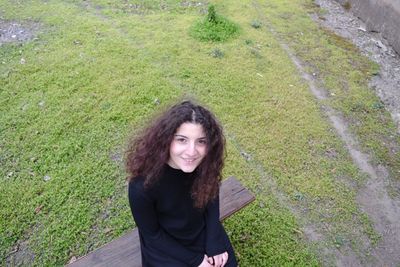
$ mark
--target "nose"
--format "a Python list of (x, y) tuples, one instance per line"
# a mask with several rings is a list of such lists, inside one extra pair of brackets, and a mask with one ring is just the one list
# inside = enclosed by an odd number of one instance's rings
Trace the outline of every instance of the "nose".
[(194, 142), (190, 142), (188, 145), (188, 146), (186, 150), (186, 154), (191, 157), (195, 156), (197, 153), (196, 144)]

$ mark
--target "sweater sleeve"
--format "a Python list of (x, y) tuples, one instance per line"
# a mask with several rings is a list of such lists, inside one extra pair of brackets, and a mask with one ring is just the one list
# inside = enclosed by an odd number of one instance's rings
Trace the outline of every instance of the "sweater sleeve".
[(226, 251), (225, 243), (223, 239), (224, 233), (223, 227), (219, 219), (220, 218), (219, 205), (219, 196), (212, 200), (207, 204), (205, 213), (206, 219), (206, 253), (209, 257), (213, 256), (218, 255)]
[(129, 183), (128, 196), (132, 214), (140, 233), (145, 241), (147, 246), (149, 246), (184, 263), (190, 264), (190, 266), (199, 266), (204, 258), (203, 254), (194, 252), (189, 250), (165, 232), (160, 226), (158, 222), (154, 206), (154, 202), (144, 190), (143, 183), (134, 181)]

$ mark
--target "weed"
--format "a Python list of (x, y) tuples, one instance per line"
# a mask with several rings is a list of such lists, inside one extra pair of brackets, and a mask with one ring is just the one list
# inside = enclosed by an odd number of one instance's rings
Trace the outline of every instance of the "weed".
[(380, 102), (376, 102), (372, 104), (372, 108), (375, 109), (384, 109), (384, 104)]
[(255, 20), (251, 22), (251, 26), (256, 29), (257, 29), (261, 28), (261, 24), (262, 25), (260, 21), (256, 20)]
[(246, 45), (250, 45), (253, 44), (253, 41), (249, 39), (246, 39), (245, 42)]
[(345, 240), (344, 238), (340, 236), (336, 236), (334, 240), (334, 243), (337, 248), (339, 248), (345, 244)]
[(202, 20), (197, 22), (191, 27), (190, 32), (191, 36), (201, 41), (209, 41), (222, 42), (227, 40), (234, 36), (239, 32), (239, 26), (220, 15), (216, 13), (215, 6), (211, 4), (208, 9), (208, 13), (206, 18)]
[(343, 5), (344, 9), (348, 11), (349, 10), (351, 9), (351, 3), (348, 1), (346, 1)]
[(298, 201), (304, 200), (304, 195), (300, 192), (296, 192), (294, 195), (294, 199)]

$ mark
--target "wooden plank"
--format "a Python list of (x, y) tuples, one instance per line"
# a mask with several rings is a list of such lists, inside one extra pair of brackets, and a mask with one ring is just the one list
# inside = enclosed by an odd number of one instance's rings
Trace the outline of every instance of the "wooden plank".
[(137, 228), (134, 229), (121, 237), (114, 240), (93, 251), (67, 266), (72, 267), (109, 266), (115, 267), (122, 266), (141, 267), (141, 256), (140, 249), (139, 236)]
[[(70, 267), (81, 267), (94, 266), (98, 267), (102, 266), (123, 267), (129, 266), (134, 267), (141, 267), (141, 258), (139, 236), (136, 228), (119, 238), (112, 241), (82, 257), (67, 266)], [(223, 220), (253, 201), (255, 198), (247, 189), (243, 187), (237, 179), (233, 177), (230, 177), (223, 181), (220, 188), (220, 220)]]
[(255, 199), (254, 195), (247, 190), (235, 177), (229, 177), (221, 183), (220, 192), (220, 220), (222, 221), (237, 211), (241, 209), (250, 203)]

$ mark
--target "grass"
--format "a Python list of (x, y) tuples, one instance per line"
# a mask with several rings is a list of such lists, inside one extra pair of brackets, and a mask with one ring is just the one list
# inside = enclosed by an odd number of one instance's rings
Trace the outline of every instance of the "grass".
[[(225, 225), (238, 254), (241, 266), (318, 266), (325, 261), (318, 256), (320, 247), (339, 247), (351, 242), (362, 254), (363, 248), (359, 236), (366, 235), (373, 241), (376, 237), (367, 217), (356, 206), (354, 189), (343, 181), (353, 181), (362, 184), (364, 178), (352, 163), (340, 140), (332, 131), (318, 104), (274, 35), (269, 32), (266, 25), (271, 25), (309, 67), (320, 74), (325, 85), (335, 96), (326, 103), (342, 112), (348, 120), (360, 121), (351, 128), (359, 137), (364, 149), (373, 151), (377, 161), (388, 163), (393, 171), (399, 170), (398, 160), (379, 144), (395, 131), (389, 117), (379, 106), (379, 101), (367, 88), (365, 76), (373, 75), (377, 68), (358, 53), (352, 46), (331, 33), (318, 28), (308, 16), (304, 1), (270, 1), (257, 7), (250, 1), (214, 2), (217, 11), (240, 27), (240, 34), (223, 42), (199, 42), (190, 35), (190, 27), (203, 18), (205, 3), (197, 6), (182, 5), (180, 1), (137, 1), (85, 1), (85, 6), (79, 1), (39, 1), (17, 2), (1, 0), (1, 14), (6, 20), (39, 20), (45, 32), (37, 39), (22, 45), (10, 44), (1, 46), (0, 83), (0, 178), (0, 251), (1, 263), (25, 261), (34, 266), (63, 265), (73, 256), (80, 256), (114, 239), (134, 227), (127, 202), (122, 159), (125, 143), (130, 133), (136, 131), (156, 111), (184, 95), (191, 95), (210, 107), (222, 121), (228, 138), (228, 155), (224, 174), (236, 176), (256, 194), (257, 201), (227, 220)], [(305, 225), (312, 225), (327, 236), (322, 240), (307, 242), (301, 229)], [(36, 256), (24, 258), (22, 253), (12, 253), (16, 245), (25, 243), (24, 250)], [(263, 26), (257, 29), (251, 25), (255, 20)], [(393, 143), (399, 144), (398, 136), (394, 135)], [(325, 231), (324, 224), (332, 227)], [(246, 160), (243, 153), (251, 156)]]

